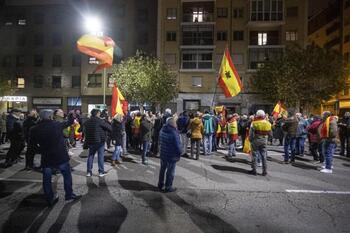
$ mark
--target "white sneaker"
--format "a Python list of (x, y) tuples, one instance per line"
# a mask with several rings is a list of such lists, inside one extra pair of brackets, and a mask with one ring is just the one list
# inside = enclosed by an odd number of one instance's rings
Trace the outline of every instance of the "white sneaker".
[(99, 173), (99, 177), (103, 177), (107, 175), (107, 173), (105, 172), (101, 173)]
[[(321, 167), (324, 169), (326, 169), (326, 166), (324, 165)], [(334, 168), (332, 164), (331, 169), (333, 169)]]
[(68, 155), (71, 156), (75, 155), (74, 154), (73, 152), (69, 151), (68, 150)]
[(89, 171), (86, 175), (86, 177), (91, 177), (92, 175), (91, 171), (90, 173)]
[(257, 164), (258, 167), (262, 167), (262, 162), (261, 162)]
[(332, 170), (330, 169), (323, 169), (319, 172), (330, 174), (332, 173)]

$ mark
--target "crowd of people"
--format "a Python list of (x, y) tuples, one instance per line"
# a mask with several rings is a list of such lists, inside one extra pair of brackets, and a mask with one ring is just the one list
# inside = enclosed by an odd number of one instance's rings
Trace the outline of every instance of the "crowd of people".
[(262, 110), (250, 115), (228, 114), (221, 112), (216, 113), (212, 111), (196, 112), (189, 112), (185, 111), (180, 114), (173, 114), (169, 108), (162, 114), (149, 111), (142, 113), (138, 111), (110, 116), (106, 110), (92, 109), (89, 118), (84, 119), (79, 110), (73, 111), (66, 115), (61, 109), (37, 111), (33, 110), (24, 115), (21, 111), (14, 109), (7, 115), (2, 113), (0, 125), (0, 144), (10, 141), (10, 147), (6, 155), (4, 167), (8, 167), (22, 159), (21, 153), (26, 146), (25, 161), (25, 169), (29, 170), (34, 169), (34, 154), (42, 154), (40, 167), (43, 173), (43, 186), (48, 202), (53, 205), (59, 198), (53, 194), (51, 186), (51, 178), (52, 172), (59, 171), (63, 174), (67, 201), (78, 197), (72, 192), (72, 182), (71, 169), (69, 165), (69, 157), (73, 155), (70, 148), (75, 146), (80, 140), (84, 149), (88, 149), (86, 177), (93, 176), (93, 161), (96, 153), (98, 158), (98, 173), (100, 177), (107, 175), (104, 168), (105, 158), (105, 150), (111, 149), (114, 144), (114, 150), (110, 161), (112, 166), (118, 166), (129, 153), (140, 154), (142, 164), (147, 166), (149, 156), (155, 156), (160, 158), (159, 189), (168, 192), (174, 191), (173, 184), (176, 164), (182, 156), (197, 160), (202, 156), (209, 156), (216, 151), (223, 153), (227, 159), (231, 159), (237, 155), (237, 151), (243, 151), (251, 155), (252, 167), (251, 174), (257, 175), (257, 167), (262, 167), (262, 175), (267, 176), (267, 145), (284, 146), (284, 164), (294, 163), (296, 156), (305, 156), (305, 144), (308, 140), (310, 153), (314, 160), (324, 164), (322, 173), (332, 173), (332, 161), (338, 136), (340, 140), (341, 154), (350, 156), (349, 138), (350, 134), (350, 113), (345, 113), (344, 117), (338, 122), (338, 118), (329, 112), (325, 112), (320, 116), (307, 116), (297, 113), (290, 117), (280, 114), (275, 117), (271, 117)]

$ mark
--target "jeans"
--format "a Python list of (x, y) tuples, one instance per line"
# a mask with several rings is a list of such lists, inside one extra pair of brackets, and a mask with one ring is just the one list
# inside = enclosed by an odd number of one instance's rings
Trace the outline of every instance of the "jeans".
[(203, 150), (205, 155), (208, 155), (212, 153), (212, 134), (206, 134), (204, 135), (203, 144)]
[(252, 168), (255, 172), (256, 170), (258, 160), (257, 162), (257, 160), (261, 159), (263, 172), (266, 172), (267, 168), (267, 150), (265, 145), (262, 145), (258, 147), (252, 146)]
[(228, 155), (229, 157), (234, 156), (236, 156), (236, 151), (235, 140), (231, 140), (230, 138), (228, 150)]
[(161, 159), (160, 164), (161, 162), (161, 165), (159, 175), (158, 188), (161, 189), (163, 188), (164, 184), (164, 178), (166, 172), (166, 174), (165, 189), (167, 190), (171, 188), (172, 188), (173, 182), (175, 175), (176, 162), (172, 162), (165, 160)]
[(120, 158), (122, 151), (123, 151), (122, 146), (117, 146), (116, 144), (115, 149), (113, 153), (112, 158), (113, 161), (120, 160)]
[(297, 137), (296, 150), (296, 154), (303, 155), (304, 153), (304, 146), (306, 138), (302, 137)]
[(71, 169), (69, 163), (70, 162), (66, 162), (57, 166), (51, 167), (44, 167), (43, 170), (43, 187), (44, 193), (48, 202), (50, 203), (52, 202), (54, 198), (54, 194), (52, 188), (52, 180), (51, 182), (52, 174), (52, 169), (54, 168), (60, 170), (61, 174), (63, 175), (64, 181), (65, 198), (67, 199), (72, 197), (73, 195), (72, 184), (72, 180)]
[(212, 151), (217, 151), (216, 136), (216, 134), (213, 134), (212, 137)]
[(143, 162), (147, 160), (147, 153), (149, 152), (150, 146), (150, 141), (143, 141), (143, 145), (142, 160)]
[(326, 140), (326, 141), (323, 142), (323, 152), (325, 159), (325, 165), (326, 169), (332, 169), (332, 165), (333, 157), (336, 146), (335, 142), (330, 142)]
[(103, 173), (104, 171), (104, 155), (105, 143), (101, 143), (101, 144), (90, 145), (89, 148), (89, 153), (87, 163), (87, 171), (88, 173), (92, 173), (93, 164), (94, 158), (96, 151), (98, 154), (98, 167), (99, 173)]
[(199, 158), (200, 150), (200, 145), (201, 139), (192, 139), (191, 137), (191, 157), (194, 158), (193, 153), (194, 153), (194, 147), (196, 144), (196, 156), (195, 158), (198, 159)]
[(180, 137), (182, 148), (182, 155), (186, 154), (187, 152), (188, 140), (189, 140), (186, 133), (182, 133), (181, 132)]
[(322, 151), (321, 153), (319, 149), (320, 148), (319, 143), (315, 142), (311, 142), (310, 144), (310, 148), (311, 154), (312, 155), (314, 160), (319, 160), (319, 153), (321, 156)]
[[(296, 138), (289, 135), (286, 135), (284, 145), (284, 161), (288, 162), (290, 157), (291, 161), (294, 161), (295, 157), (295, 150)], [(291, 152), (291, 157), (289, 152), (289, 151)]]

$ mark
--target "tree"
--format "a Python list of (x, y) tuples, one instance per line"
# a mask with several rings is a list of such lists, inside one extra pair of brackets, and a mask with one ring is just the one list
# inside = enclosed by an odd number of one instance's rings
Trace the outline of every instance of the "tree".
[(154, 106), (162, 106), (169, 102), (176, 96), (178, 88), (177, 87), (177, 81), (176, 74), (170, 71), (169, 67), (160, 61), (159, 59), (147, 56), (138, 52), (136, 56), (128, 58), (127, 60), (123, 61), (113, 69), (112, 78), (114, 78), (122, 93), (128, 101), (139, 103), (146, 103), (151, 104)]
[(287, 106), (295, 106), (298, 112), (300, 107), (307, 107), (320, 105), (324, 101), (329, 100), (342, 90), (343, 90), (349, 70), (341, 54), (334, 50), (330, 50), (313, 45), (302, 48), (295, 45), (287, 48), (281, 58), (265, 62), (263, 67), (257, 70), (257, 74), (253, 75), (252, 82), (253, 89), (260, 93), (265, 93), (261, 96), (269, 101), (274, 102), (281, 100), (285, 102)]

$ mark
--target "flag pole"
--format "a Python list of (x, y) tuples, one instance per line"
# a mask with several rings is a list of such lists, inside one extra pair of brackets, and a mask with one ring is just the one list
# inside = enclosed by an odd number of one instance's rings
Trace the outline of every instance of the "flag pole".
[(105, 108), (106, 106), (106, 68), (104, 68), (103, 71), (103, 104)]

